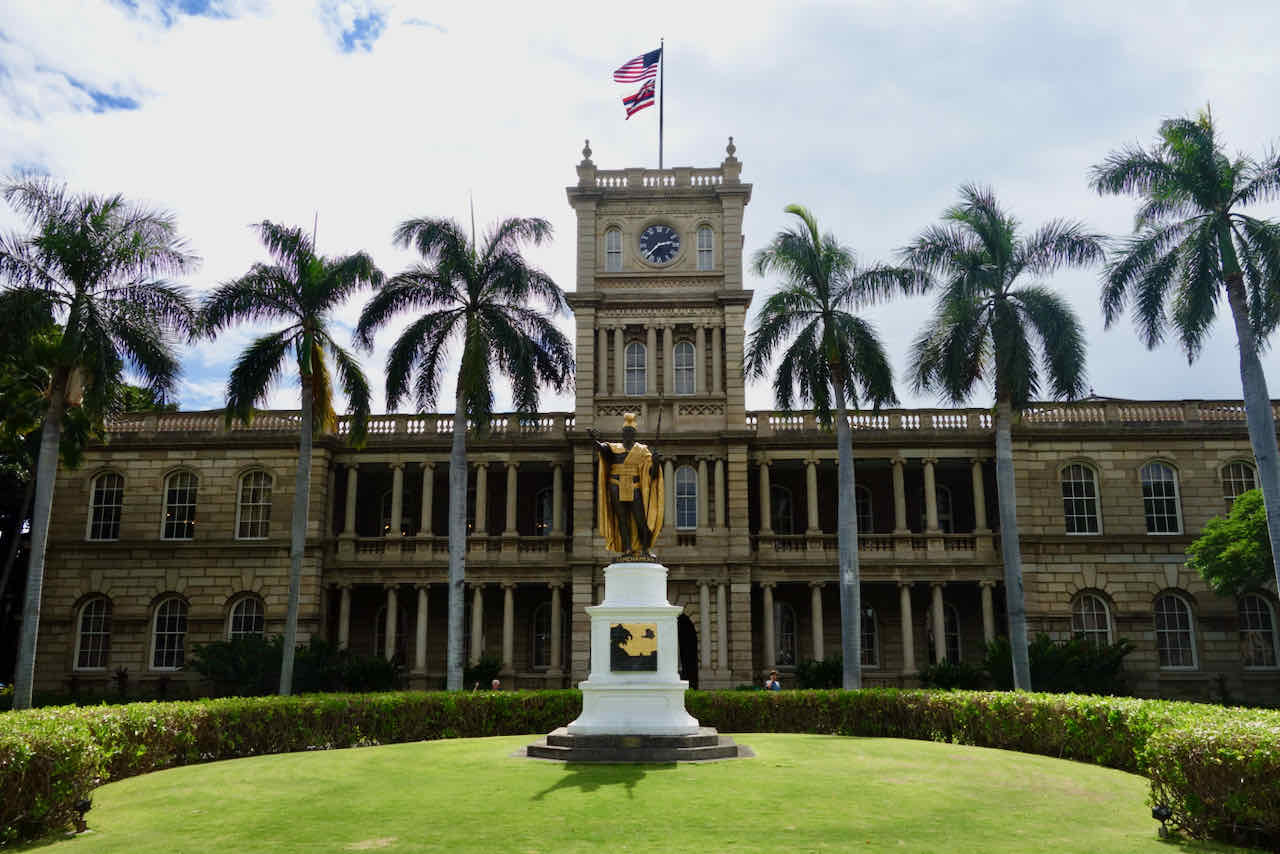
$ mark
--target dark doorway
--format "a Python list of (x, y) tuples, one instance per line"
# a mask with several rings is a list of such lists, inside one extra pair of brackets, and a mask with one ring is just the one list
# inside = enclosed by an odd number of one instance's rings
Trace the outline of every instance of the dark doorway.
[(678, 668), (680, 677), (688, 681), (690, 689), (698, 689), (698, 642), (697, 633), (692, 620), (687, 614), (681, 614), (677, 619), (678, 635)]

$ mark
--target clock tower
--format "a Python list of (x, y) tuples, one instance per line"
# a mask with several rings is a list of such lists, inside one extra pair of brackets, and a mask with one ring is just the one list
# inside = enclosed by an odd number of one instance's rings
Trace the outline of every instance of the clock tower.
[[(576, 432), (592, 427), (609, 437), (619, 434), (625, 412), (637, 413), (640, 441), (651, 443), (663, 457), (666, 492), (665, 525), (654, 551), (671, 570), (673, 590), (680, 581), (734, 573), (727, 559), (749, 559), (747, 495), (747, 438), (743, 370), (745, 313), (753, 295), (743, 287), (743, 215), (752, 187), (740, 180), (741, 166), (731, 137), (719, 167), (601, 170), (594, 164), (588, 144), (577, 167), (578, 181), (566, 191), (577, 216), (576, 291), (568, 295), (576, 320)], [(593, 460), (590, 442), (575, 443), (573, 561), (583, 561), (574, 574), (603, 566), (610, 558), (594, 525)], [(575, 650), (574, 671), (585, 673), (585, 650)], [(653, 442), (661, 423), (661, 439)]]

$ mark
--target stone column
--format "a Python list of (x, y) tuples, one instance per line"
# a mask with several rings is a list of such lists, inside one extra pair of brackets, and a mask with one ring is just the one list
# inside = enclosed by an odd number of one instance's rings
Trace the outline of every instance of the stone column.
[(709, 582), (705, 580), (699, 582), (699, 600), (700, 622), (700, 666), (708, 671), (711, 667), (711, 623)]
[(766, 671), (776, 668), (776, 643), (774, 621), (774, 600), (773, 596), (774, 582), (764, 582), (760, 584), (762, 589), (763, 631), (763, 664)]
[(651, 324), (646, 324), (646, 393), (651, 394), (657, 394), (658, 380), (656, 372), (657, 356), (657, 327)]
[(474, 666), (479, 660), (483, 652), (482, 646), (483, 640), (483, 584), (472, 584), (473, 597), (471, 619), (471, 637), (469, 663)]
[(424, 461), (422, 471), (422, 485), (419, 536), (429, 537), (433, 535), (433, 522), (434, 476), (434, 463)]
[(390, 661), (394, 659), (396, 650), (397, 610), (398, 586), (389, 582), (386, 586), (386, 604), (384, 656), (386, 660)]
[(414, 672), (421, 674), (426, 674), (428, 627), (428, 584), (418, 584), (416, 588), (417, 592), (417, 607), (415, 641), (415, 651)]
[(674, 352), (675, 334), (675, 325), (665, 325), (663, 334), (664, 340), (663, 346), (664, 352), (664, 384), (663, 391), (666, 396), (672, 396), (675, 392)]
[(625, 325), (617, 325), (614, 330), (615, 382), (614, 394), (619, 396), (625, 394)]
[(714, 463), (714, 476), (715, 518), (715, 526), (718, 530), (727, 528), (726, 496), (725, 487), (725, 467), (723, 458), (717, 458)]
[(768, 535), (772, 534), (771, 490), (769, 466), (771, 461), (761, 458), (759, 466), (759, 493), (760, 523), (759, 530), (761, 534)]
[(983, 472), (983, 459), (974, 457), (971, 462), (971, 470), (973, 499), (975, 511), (975, 528), (974, 533), (989, 533), (985, 500), (985, 492)]
[(601, 325), (598, 329), (599, 336), (597, 384), (596, 393), (602, 396), (608, 395), (608, 328)]
[(517, 532), (516, 520), (518, 480), (518, 463), (509, 459), (506, 463), (506, 499), (504, 536), (515, 536)]
[(474, 534), (484, 536), (488, 534), (487, 525), (487, 462), (477, 462), (476, 466), (474, 524)]
[(996, 581), (990, 580), (980, 580), (982, 618), (983, 622), (983, 636), (986, 643), (993, 641), (995, 637), (995, 623), (993, 601), (993, 589)]
[(347, 468), (347, 477), (345, 503), (344, 528), (341, 536), (353, 539), (356, 535), (355, 519), (359, 463), (348, 463)]
[(669, 458), (665, 458), (663, 463), (664, 485), (664, 529), (674, 533), (676, 524), (675, 503), (674, 462)]
[(338, 634), (338, 649), (343, 650), (348, 649), (350, 628), (351, 596), (351, 584), (341, 584), (340, 589), (339, 623)]
[(708, 526), (708, 481), (707, 462), (706, 458), (699, 458), (697, 472), (697, 510), (698, 514), (697, 525), (698, 530), (705, 530)]
[(551, 590), (550, 639), (550, 666), (548, 674), (554, 676), (559, 676), (563, 673), (561, 649), (562, 645), (561, 630), (562, 625), (561, 600), (562, 583), (555, 582), (550, 585)]
[(562, 535), (565, 529), (564, 520), (563, 471), (563, 465), (559, 462), (553, 464), (553, 484), (552, 489), (553, 493), (552, 512), (552, 535)]
[(892, 466), (892, 479), (894, 496), (895, 534), (904, 535), (909, 532), (906, 516), (905, 486), (904, 471), (906, 459), (900, 456), (896, 456), (891, 460)]
[(820, 533), (817, 482), (817, 461), (813, 459), (805, 460), (806, 478), (807, 534), (813, 534)]
[(935, 472), (935, 465), (938, 459), (930, 457), (923, 460), (924, 472), (924, 494), (926, 517), (926, 533), (932, 535), (939, 533)]
[(699, 324), (695, 326), (695, 353), (694, 376), (694, 393), (701, 394), (706, 393), (705, 364), (706, 351), (705, 342), (705, 328)]
[(404, 463), (398, 462), (392, 464), (393, 479), (391, 501), (390, 529), (387, 533), (388, 537), (393, 539), (402, 537), (403, 517), (403, 485)]
[(917, 672), (915, 656), (911, 591), (911, 583), (906, 581), (898, 581), (900, 604), (900, 612), (902, 639), (903, 661), (902, 676), (914, 676)]
[(813, 659), (819, 661), (824, 659), (823, 608), (822, 596), (823, 582), (810, 582)]
[(725, 676), (729, 670), (728, 645), (727, 589), (727, 584), (721, 582), (717, 587), (716, 637), (717, 643), (717, 669)]
[(514, 584), (510, 582), (503, 582), (501, 586), (503, 593), (502, 655), (502, 666), (501, 671), (504, 676), (514, 675), (513, 657), (514, 639)]
[(711, 385), (713, 393), (718, 394), (722, 392), (722, 360), (721, 327), (717, 325), (712, 327), (712, 380)]
[(935, 661), (940, 662), (946, 659), (945, 622), (945, 616), (943, 596), (944, 582), (931, 582), (931, 617), (933, 624)]

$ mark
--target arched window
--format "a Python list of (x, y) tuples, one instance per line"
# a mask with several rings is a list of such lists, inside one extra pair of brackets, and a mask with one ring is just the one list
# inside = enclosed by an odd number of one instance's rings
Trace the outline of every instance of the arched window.
[(1154, 608), (1157, 648), (1160, 668), (1182, 668), (1187, 669), (1196, 667), (1194, 631), (1190, 606), (1180, 595), (1167, 593), (1156, 597)]
[(776, 645), (775, 662), (779, 665), (795, 665), (797, 660), (796, 649), (796, 630), (797, 624), (794, 610), (791, 605), (785, 602), (774, 602), (774, 611), (775, 641)]
[(103, 596), (97, 596), (88, 600), (81, 606), (79, 615), (75, 665), (75, 670), (101, 670), (106, 668), (109, 657), (112, 607), (110, 600)]
[(605, 234), (605, 272), (620, 272), (622, 268), (622, 249), (621, 230), (617, 228), (609, 228)]
[(237, 509), (236, 539), (263, 539), (268, 538), (271, 512), (272, 478), (266, 471), (256, 470), (244, 474), (240, 479)]
[(697, 270), (712, 270), (714, 262), (713, 239), (713, 232), (710, 226), (705, 225), (698, 228), (697, 235)]
[(1088, 466), (1079, 463), (1069, 465), (1061, 471), (1061, 489), (1063, 501), (1065, 529), (1067, 534), (1101, 534), (1099, 516), (1097, 483), (1094, 471)]
[(675, 473), (675, 496), (676, 526), (677, 530), (692, 530), (696, 528), (698, 523), (697, 512), (697, 476), (695, 471), (691, 466), (685, 465), (678, 468)]
[[(543, 602), (535, 608), (532, 623), (531, 667), (536, 670), (548, 669), (551, 665), (551, 602)], [(560, 667), (564, 668), (568, 662), (567, 658), (569, 630), (569, 611), (562, 608), (561, 642), (560, 647), (561, 656)]]
[[(395, 645), (393, 661), (397, 663), (403, 663), (407, 660), (408, 648), (408, 622), (406, 610), (402, 604), (398, 604), (396, 616), (396, 630)], [(374, 639), (372, 655), (378, 657), (385, 657), (387, 608), (385, 604), (378, 609), (375, 619), (374, 630)], [(469, 630), (463, 634), (469, 634)]]
[(878, 626), (875, 612), (873, 608), (865, 608), (860, 622), (861, 628), (861, 666), (871, 668), (879, 668)]
[(185, 661), (185, 636), (187, 629), (188, 606), (185, 600), (177, 596), (164, 599), (155, 609), (153, 628), (152, 659), (152, 668), (158, 670), (177, 670), (183, 668)]
[(1072, 614), (1072, 632), (1077, 637), (1083, 637), (1096, 647), (1110, 645), (1112, 636), (1109, 610), (1104, 599), (1096, 594), (1082, 593), (1073, 601)]
[(186, 471), (178, 471), (169, 475), (165, 482), (165, 510), (162, 531), (162, 539), (188, 540), (193, 538), (196, 521), (197, 478), (193, 473)]
[(122, 510), (124, 481), (121, 475), (113, 472), (105, 472), (100, 474), (93, 480), (89, 518), (88, 540), (118, 540)]
[[(944, 603), (943, 607), (944, 621), (944, 638), (946, 659), (952, 663), (959, 663), (961, 659), (961, 639), (959, 627), (959, 614), (955, 606), (949, 603)], [(926, 629), (925, 633), (930, 664), (937, 664), (935, 648), (932, 609), (927, 609), (925, 613), (926, 623)]]
[(230, 641), (245, 637), (262, 637), (264, 633), (264, 624), (265, 620), (264, 607), (261, 599), (254, 595), (245, 595), (234, 602), (230, 611), (227, 626), (227, 636)]
[(857, 524), (857, 529), (860, 534), (867, 534), (874, 533), (874, 522), (871, 491), (865, 485), (855, 484), (855, 504)]
[(640, 395), (646, 393), (646, 345), (638, 341), (628, 343), (625, 349), (625, 370), (624, 393), (628, 395)]
[(675, 343), (674, 354), (674, 381), (676, 394), (695, 394), (695, 349), (693, 344), (685, 339)]
[(794, 533), (794, 510), (791, 490), (785, 486), (777, 485), (770, 485), (771, 526), (774, 533), (781, 535), (790, 535)]
[(1256, 471), (1252, 464), (1242, 461), (1237, 461), (1226, 464), (1221, 471), (1224, 500), (1228, 514), (1236, 498), (1244, 492), (1257, 488)]
[(1155, 534), (1176, 534), (1181, 532), (1181, 526), (1178, 485), (1176, 472), (1170, 465), (1159, 461), (1154, 461), (1142, 466), (1141, 474), (1143, 501), (1147, 532)]
[(554, 497), (552, 487), (546, 487), (537, 493), (535, 501), (535, 536), (549, 536), (553, 530)]
[(1240, 641), (1243, 664), (1247, 668), (1276, 668), (1278, 660), (1274, 613), (1271, 603), (1263, 597), (1255, 593), (1247, 593), (1239, 601)]

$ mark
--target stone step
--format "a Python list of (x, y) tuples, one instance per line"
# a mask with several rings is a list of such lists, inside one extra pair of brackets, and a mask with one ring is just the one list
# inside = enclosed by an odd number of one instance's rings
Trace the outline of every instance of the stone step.
[(753, 757), (754, 753), (748, 747), (736, 744), (732, 738), (718, 735), (713, 728), (701, 728), (698, 734), (687, 736), (648, 736), (626, 735), (570, 736), (561, 727), (546, 738), (527, 746), (524, 753), (527, 757), (570, 762), (603, 763), (659, 763), (720, 760)]
[(630, 749), (651, 748), (687, 748), (713, 746), (718, 744), (719, 735), (714, 728), (700, 727), (696, 734), (679, 736), (659, 735), (630, 735), (614, 734), (592, 735), (570, 735), (565, 727), (561, 727), (546, 736), (546, 743), (551, 746), (564, 747), (599, 748), (613, 749), (620, 748)]

